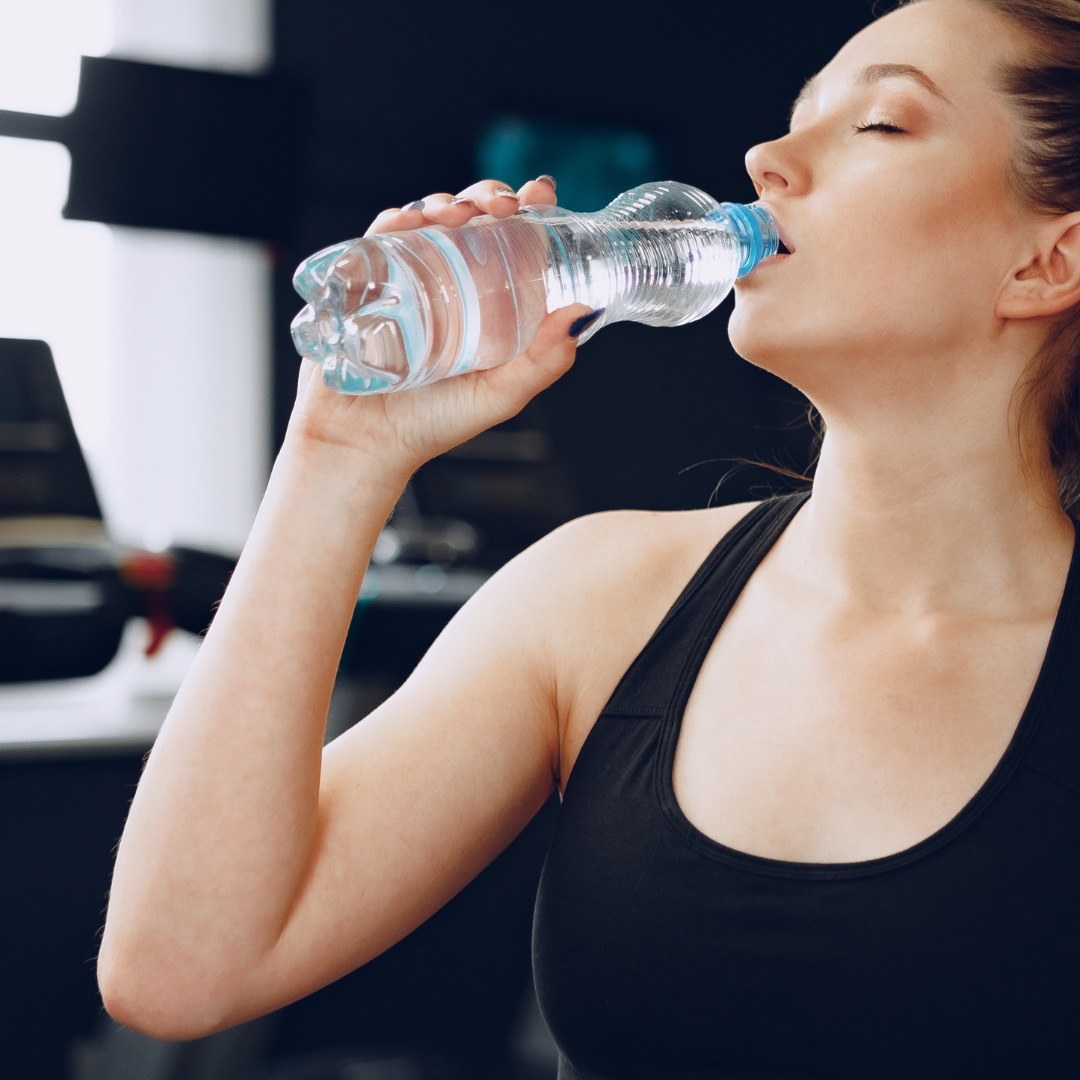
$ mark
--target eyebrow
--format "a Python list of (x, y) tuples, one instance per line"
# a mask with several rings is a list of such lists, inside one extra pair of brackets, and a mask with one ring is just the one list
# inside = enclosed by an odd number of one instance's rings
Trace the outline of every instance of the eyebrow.
[(862, 70), (856, 78), (856, 84), (871, 84), (885, 79), (899, 77), (912, 79), (933, 95), (948, 103), (949, 100), (935, 82), (925, 72), (918, 68), (908, 64), (885, 63), (870, 65)]
[[(854, 80), (857, 85), (867, 85), (891, 78), (907, 78), (913, 80), (933, 95), (948, 103), (948, 98), (929, 75), (913, 65), (897, 63), (882, 63), (870, 65), (860, 71)], [(815, 75), (806, 82), (792, 105), (792, 113), (803, 102), (811, 98), (816, 94), (819, 84), (819, 76)]]

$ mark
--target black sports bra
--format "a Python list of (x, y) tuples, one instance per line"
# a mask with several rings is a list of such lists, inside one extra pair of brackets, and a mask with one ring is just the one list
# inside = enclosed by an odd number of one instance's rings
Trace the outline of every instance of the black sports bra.
[(538, 894), (534, 930), (534, 966), (540, 1005), (562, 1053), (560, 1080), (787, 1080), (794, 1078), (1080, 1077), (1080, 557), (1076, 550), (1043, 666), (1012, 741), (988, 780), (951, 822), (925, 840), (898, 854), (857, 863), (809, 864), (780, 861), (737, 852), (703, 835), (682, 814), (671, 786), (674, 754), (684, 708), (707, 651), (740, 590), (807, 496), (774, 499), (753, 509), (714, 549), (620, 682), (585, 743), (572, 772)]

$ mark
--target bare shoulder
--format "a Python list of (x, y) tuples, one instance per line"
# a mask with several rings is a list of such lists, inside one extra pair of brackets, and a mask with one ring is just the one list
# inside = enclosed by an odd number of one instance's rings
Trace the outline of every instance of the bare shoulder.
[(519, 620), (527, 614), (530, 639), (551, 679), (560, 726), (560, 776), (564, 781), (588, 732), (621, 677), (715, 544), (756, 504), (744, 503), (698, 511), (668, 512), (617, 511), (586, 516), (562, 526), (505, 567), (491, 583), (491, 601)]
[(530, 550), (536, 558), (554, 559), (568, 569), (571, 564), (589, 568), (591, 572), (600, 571), (604, 577), (652, 570), (661, 572), (684, 555), (692, 558), (705, 553), (756, 504), (748, 502), (703, 510), (676, 512), (616, 511), (594, 514), (573, 520), (550, 534)]
[(626, 614), (653, 599), (664, 600), (674, 587), (668, 607), (716, 543), (756, 504), (749, 502), (696, 511), (674, 512), (623, 511), (604, 512), (578, 518), (556, 529), (506, 565), (485, 588), (490, 600), (523, 604), (536, 615), (548, 609), (564, 618), (581, 616), (602, 617), (604, 612)]

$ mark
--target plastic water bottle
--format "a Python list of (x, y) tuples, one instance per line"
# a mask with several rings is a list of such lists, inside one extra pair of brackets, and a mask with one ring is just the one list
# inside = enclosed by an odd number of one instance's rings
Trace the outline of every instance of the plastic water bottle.
[(525, 350), (546, 313), (577, 301), (605, 311), (578, 339), (583, 342), (603, 326), (623, 319), (655, 326), (676, 326), (702, 318), (720, 304), (736, 280), (778, 249), (778, 235), (771, 217), (761, 206), (718, 202), (696, 188), (673, 182), (657, 182), (629, 190), (599, 212), (579, 214), (558, 207), (529, 206), (502, 220), (480, 215), (459, 228), (434, 226), (343, 242), (308, 257), (294, 273), (294, 287), (307, 304), (292, 323), (292, 336), (300, 354), (322, 364), (325, 384), (349, 394), (386, 393), (505, 363)]

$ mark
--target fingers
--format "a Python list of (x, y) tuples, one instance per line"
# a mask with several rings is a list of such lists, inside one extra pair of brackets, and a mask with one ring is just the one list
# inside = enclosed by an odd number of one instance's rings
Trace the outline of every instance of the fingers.
[(546, 174), (524, 184), (518, 191), (518, 197), (521, 205), (541, 205), (552, 206), (557, 204), (556, 189), (556, 183), (553, 177)]
[(516, 212), (524, 205), (556, 205), (556, 181), (546, 174), (524, 184), (517, 193), (505, 182), (493, 180), (480, 181), (465, 189), (456, 196), (445, 193), (437, 193), (409, 203), (400, 208), (390, 208), (380, 213), (366, 232), (365, 236), (394, 231), (410, 230), (433, 224), (456, 228), (479, 214), (489, 214), (496, 218), (505, 218)]
[(556, 181), (546, 174), (525, 184), (516, 192), (505, 182), (493, 180), (480, 181), (459, 193), (459, 198), (466, 198), (474, 202), (482, 212), (498, 218), (506, 217), (515, 212), (522, 206), (533, 205), (556, 205)]
[(407, 204), (400, 208), (393, 208), (381, 211), (364, 235), (369, 236), (387, 232), (411, 230), (433, 224), (440, 224), (454, 227), (465, 223), (478, 212), (469, 200), (458, 200), (446, 193), (439, 193)]
[(438, 193), (424, 197), (422, 201), (422, 213), (425, 223), (456, 227), (462, 225), (473, 217), (483, 213), (471, 198), (459, 196), (453, 196), (447, 193)]
[(493, 212), (495, 217), (506, 217), (520, 208), (516, 196), (506, 185), (498, 184), (493, 189), (473, 195), (469, 194), (476, 185), (457, 196), (446, 193), (437, 193), (409, 203), (400, 208), (391, 208), (380, 213), (364, 235), (368, 236), (387, 232), (410, 230), (434, 224), (456, 227), (481, 214)]
[(491, 180), (484, 180), (471, 185), (459, 193), (458, 197), (473, 202), (480, 213), (485, 213), (497, 218), (504, 218), (516, 212), (520, 207), (516, 191), (506, 182)]

